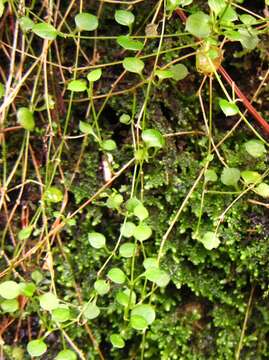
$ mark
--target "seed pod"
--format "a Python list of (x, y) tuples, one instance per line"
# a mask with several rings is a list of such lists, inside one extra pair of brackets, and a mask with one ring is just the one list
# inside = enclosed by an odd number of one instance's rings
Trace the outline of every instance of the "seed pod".
[(204, 44), (201, 48), (197, 50), (196, 57), (196, 65), (197, 71), (205, 75), (210, 75), (216, 71), (217, 71), (221, 64), (223, 57), (223, 51), (216, 46), (214, 45)]

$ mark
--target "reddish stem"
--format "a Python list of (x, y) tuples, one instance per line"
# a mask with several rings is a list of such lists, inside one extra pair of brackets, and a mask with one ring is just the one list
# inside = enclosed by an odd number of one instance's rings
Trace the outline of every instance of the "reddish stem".
[[(220, 66), (218, 70), (223, 77), (226, 81), (234, 90), (239, 99), (240, 99), (246, 108), (265, 131), (268, 135), (269, 133), (269, 125), (266, 121), (257, 111), (252, 105), (245, 95), (235, 83), (223, 67), (224, 66)], [(183, 23), (185, 23), (187, 19), (187, 17), (184, 11), (180, 9), (176, 9), (175, 11), (178, 16), (179, 16)]]

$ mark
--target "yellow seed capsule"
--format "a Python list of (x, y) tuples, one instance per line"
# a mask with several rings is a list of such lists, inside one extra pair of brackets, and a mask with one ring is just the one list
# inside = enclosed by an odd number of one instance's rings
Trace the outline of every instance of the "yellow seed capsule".
[(204, 74), (205, 75), (210, 75), (216, 71), (217, 71), (221, 64), (223, 57), (223, 51), (216, 46), (214, 45), (204, 44), (201, 48), (197, 50), (196, 55), (196, 67), (197, 71)]

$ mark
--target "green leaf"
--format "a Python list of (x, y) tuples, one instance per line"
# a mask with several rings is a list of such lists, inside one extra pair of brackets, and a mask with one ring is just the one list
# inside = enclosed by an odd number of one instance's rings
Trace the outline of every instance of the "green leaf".
[(158, 80), (163, 80), (169, 78), (173, 78), (174, 74), (170, 69), (158, 69), (155, 71), (155, 75), (160, 79)]
[(48, 292), (44, 294), (40, 296), (39, 295), (39, 300), (41, 308), (45, 310), (50, 311), (59, 307), (59, 300), (56, 296), (56, 295), (50, 292)]
[(16, 312), (19, 308), (19, 303), (17, 299), (8, 299), (10, 300), (5, 300), (2, 302), (1, 303), (1, 307), (3, 311), (4, 312), (8, 313), (12, 313)]
[(142, 60), (135, 57), (125, 57), (123, 61), (123, 66), (125, 70), (134, 73), (141, 74), (144, 68), (144, 63)]
[(142, 242), (142, 241), (146, 240), (151, 237), (152, 233), (151, 227), (146, 224), (142, 223), (136, 227), (136, 228), (133, 235), (136, 239)]
[(239, 16), (240, 19), (243, 24), (248, 25), (253, 25), (257, 23), (257, 21), (255, 17), (251, 15), (247, 14), (243, 14)]
[(117, 10), (115, 13), (115, 19), (118, 24), (129, 27), (134, 23), (135, 17), (133, 13), (129, 11), (125, 10)]
[(90, 232), (92, 233), (88, 233), (88, 241), (90, 242), (91, 246), (97, 249), (101, 249), (99, 248), (105, 247), (106, 243), (106, 239), (104, 235), (100, 233), (96, 232)]
[(75, 23), (79, 31), (84, 31), (82, 30), (89, 31), (93, 31), (97, 29), (98, 27), (98, 18), (94, 15), (89, 13), (83, 12), (81, 13), (76, 15), (75, 18)]
[(33, 25), (32, 30), (35, 34), (44, 39), (51, 40), (57, 39), (56, 38), (58, 34), (57, 30), (51, 24), (45, 23), (38, 23)]
[(246, 184), (247, 185), (248, 185), (261, 182), (262, 181), (262, 177), (261, 176), (258, 172), (254, 171), (250, 171), (246, 170), (246, 171), (241, 172), (241, 176)]
[(269, 185), (265, 183), (263, 183), (259, 184), (255, 189), (255, 192), (259, 195), (265, 198), (269, 198)]
[(143, 49), (144, 45), (142, 42), (135, 40), (131, 38), (127, 35), (123, 35), (118, 37), (117, 38), (117, 43), (122, 47), (127, 50), (137, 51), (141, 51)]
[(83, 312), (84, 316), (89, 320), (90, 320), (94, 319), (98, 317), (100, 313), (100, 310), (96, 304), (92, 302), (89, 303), (85, 305)]
[(118, 348), (124, 348), (125, 344), (125, 342), (121, 336), (122, 335), (117, 334), (114, 334), (110, 335), (110, 342), (112, 343), (113, 347)]
[(163, 136), (158, 130), (154, 129), (147, 129), (143, 131), (141, 136), (143, 140), (148, 148), (152, 147), (156, 148), (160, 148), (164, 147), (165, 143), (164, 137)]
[(137, 205), (142, 204), (141, 201), (134, 197), (130, 198), (126, 203), (126, 209), (131, 213), (133, 213), (134, 209)]
[(231, 26), (231, 24), (230, 23), (237, 20), (238, 18), (238, 16), (235, 10), (230, 6), (226, 7), (225, 7), (223, 11), (219, 14), (219, 16), (221, 20), (221, 24)]
[(131, 121), (131, 119), (130, 115), (126, 114), (122, 114), (119, 119), (120, 122), (124, 124), (129, 125)]
[(147, 209), (145, 208), (143, 204), (139, 204), (134, 208), (133, 213), (140, 221), (146, 220), (144, 219), (148, 218), (149, 214)]
[(79, 123), (79, 128), (81, 132), (88, 135), (90, 134), (94, 134), (94, 132), (91, 125), (85, 122), (81, 121)]
[(101, 78), (102, 74), (102, 69), (100, 68), (98, 68), (88, 73), (87, 78), (89, 82), (93, 82), (97, 81)]
[(131, 318), (134, 316), (140, 316), (145, 319), (145, 320), (147, 324), (148, 325), (152, 324), (155, 319), (155, 312), (154, 308), (151, 305), (147, 304), (141, 304), (134, 307), (131, 312)]
[(169, 274), (165, 271), (155, 267), (151, 267), (153, 268), (148, 268), (145, 273), (145, 275), (146, 279), (147, 279), (158, 285), (159, 287), (163, 287), (167, 286), (170, 280), (170, 278)]
[(122, 235), (123, 236), (127, 238), (129, 238), (133, 236), (136, 226), (134, 223), (130, 222), (128, 222), (124, 223), (121, 227), (121, 231)]
[(53, 321), (57, 322), (62, 323), (69, 320), (70, 318), (70, 311), (68, 307), (64, 306), (63, 306), (61, 307), (60, 307), (53, 309), (51, 313), (52, 319)]
[(238, 29), (239, 38), (240, 44), (241, 42), (242, 47), (248, 50), (254, 50), (257, 46), (259, 42), (259, 39), (255, 30), (250, 28), (246, 29)]
[(3, 96), (4, 98), (5, 92), (5, 88), (4, 84), (0, 83), (0, 100)]
[(131, 315), (130, 321), (131, 327), (137, 330), (142, 330), (146, 329), (148, 325), (147, 322), (144, 317), (137, 315), (133, 315), (132, 317)]
[(206, 183), (210, 181), (211, 182), (216, 182), (218, 178), (217, 174), (216, 174), (215, 170), (211, 169), (207, 169), (204, 175), (205, 179), (205, 181)]
[[(116, 301), (121, 305), (128, 308), (129, 304), (131, 309), (135, 304), (136, 302), (136, 295), (134, 291), (131, 292), (130, 289), (126, 289), (123, 291), (121, 291), (116, 294)], [(131, 297), (130, 299), (130, 295), (131, 293)], [(130, 301), (130, 305), (129, 303)]]
[(125, 258), (129, 258), (133, 257), (136, 248), (135, 244), (131, 243), (125, 243), (120, 246), (119, 251), (120, 255)]
[(187, 67), (185, 65), (181, 64), (177, 64), (172, 66), (168, 69), (173, 73), (173, 78), (175, 81), (179, 81), (185, 78), (188, 74), (189, 73)]
[(57, 355), (55, 359), (56, 360), (76, 360), (77, 358), (77, 356), (75, 352), (71, 350), (67, 349), (60, 351)]
[(112, 193), (109, 197), (106, 202), (106, 206), (109, 208), (114, 209), (118, 209), (123, 202), (123, 196), (120, 194), (116, 193)]
[(63, 195), (61, 191), (61, 190), (56, 187), (52, 186), (47, 189), (44, 194), (44, 200), (48, 202), (55, 203), (61, 202), (63, 199)]
[(123, 284), (125, 282), (126, 278), (126, 277), (123, 271), (119, 268), (112, 268), (108, 273), (107, 275), (109, 279), (113, 282), (117, 284)]
[(31, 131), (34, 129), (35, 125), (33, 114), (29, 109), (25, 107), (22, 107), (18, 109), (17, 114), (17, 119), (20, 125), (25, 129), (29, 131)]
[(34, 22), (28, 17), (26, 16), (24, 16), (20, 18), (19, 21), (20, 26), (23, 32), (26, 32), (32, 30), (34, 26)]
[(102, 296), (103, 295), (107, 294), (109, 292), (110, 288), (110, 286), (108, 282), (104, 280), (96, 280), (94, 284), (94, 288), (98, 294)]
[(236, 187), (238, 182), (240, 178), (240, 170), (236, 168), (224, 168), (221, 175), (221, 181), (224, 185), (229, 186), (234, 186)]
[(0, 284), (0, 295), (5, 299), (14, 299), (18, 297), (20, 293), (20, 285), (17, 283), (13, 281), (6, 281)]
[(186, 22), (186, 31), (199, 38), (204, 38), (209, 36), (211, 32), (210, 21), (210, 16), (200, 11), (198, 11), (193, 14), (189, 16)]
[(259, 140), (251, 140), (245, 143), (245, 148), (248, 153), (249, 154), (255, 158), (261, 157), (262, 156), (266, 153), (266, 149), (264, 144)]
[(157, 258), (150, 257), (148, 258), (147, 258), (143, 261), (143, 265), (146, 270), (150, 268), (159, 268), (159, 264), (158, 263)]
[(237, 105), (235, 103), (227, 101), (226, 99), (219, 99), (219, 105), (224, 114), (228, 117), (228, 116), (232, 116), (237, 114), (239, 113), (239, 109)]
[(22, 283), (18, 284), (20, 285), (20, 290), (21, 294), (29, 298), (31, 298), (34, 294), (36, 290), (36, 285), (34, 283), (30, 282), (31, 283)]
[(82, 79), (77, 79), (79, 80), (73, 80), (68, 83), (67, 89), (74, 92), (85, 92), (83, 91), (87, 90), (87, 85), (86, 80)]
[(210, 231), (205, 233), (201, 241), (206, 249), (209, 250), (215, 249), (216, 248), (220, 245), (220, 241), (214, 232), (210, 232)]
[(101, 146), (103, 150), (111, 152), (109, 151), (111, 151), (115, 150), (117, 147), (117, 145), (115, 141), (110, 139), (108, 140), (106, 140), (101, 143)]
[(32, 272), (31, 277), (35, 282), (37, 284), (38, 284), (43, 280), (43, 276), (41, 272), (38, 270), (36, 270)]
[(18, 238), (20, 241), (28, 239), (30, 237), (33, 230), (33, 226), (31, 225), (28, 226), (19, 231), (18, 236)]
[(0, 0), (0, 18), (1, 18), (4, 12), (5, 7), (4, 6), (4, 1), (2, 0)]
[(215, 14), (216, 15), (220, 14), (225, 8), (226, 6), (226, 1), (224, 0), (208, 0), (208, 4), (210, 8)]
[(27, 346), (27, 350), (29, 354), (33, 357), (37, 357), (42, 355), (43, 354), (47, 351), (47, 346), (45, 342), (41, 339), (35, 339), (37, 340), (33, 340), (29, 342), (28, 342)]

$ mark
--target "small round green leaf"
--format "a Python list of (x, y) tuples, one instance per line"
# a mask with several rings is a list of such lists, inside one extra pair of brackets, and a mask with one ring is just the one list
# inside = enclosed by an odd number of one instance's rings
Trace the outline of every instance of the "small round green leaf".
[(40, 296), (39, 295), (39, 300), (41, 308), (45, 310), (50, 311), (59, 307), (59, 299), (52, 293), (49, 292), (44, 294)]
[(34, 129), (35, 125), (33, 114), (29, 109), (25, 107), (22, 107), (18, 109), (17, 114), (17, 119), (19, 124), (25, 129), (29, 131), (31, 131)]
[(56, 38), (58, 33), (56, 29), (51, 24), (45, 23), (38, 23), (33, 25), (32, 30), (35, 34), (44, 39), (51, 40), (57, 39)]
[(234, 186), (236, 187), (238, 182), (240, 178), (240, 170), (236, 168), (224, 168), (221, 175), (221, 181), (224, 185), (229, 186)]
[(74, 92), (85, 92), (83, 91), (87, 90), (87, 84), (85, 80), (83, 79), (79, 79), (77, 80), (73, 80), (68, 83), (67, 89)]
[(239, 109), (237, 105), (235, 103), (227, 101), (226, 99), (219, 99), (219, 105), (224, 114), (228, 117), (228, 116), (232, 116), (237, 114), (239, 113)]
[(204, 175), (205, 179), (205, 181), (206, 183), (210, 181), (211, 182), (216, 182), (218, 178), (217, 174), (216, 174), (215, 170), (211, 169), (207, 169)]
[(55, 203), (61, 202), (63, 199), (63, 195), (61, 191), (61, 190), (56, 187), (52, 186), (47, 189), (44, 194), (44, 200), (48, 202)]
[(26, 16), (24, 16), (20, 18), (19, 21), (20, 26), (23, 32), (26, 32), (32, 30), (33, 26), (34, 26), (34, 22), (28, 17)]
[(112, 343), (113, 347), (118, 348), (123, 348), (125, 345), (125, 343), (122, 337), (120, 336), (122, 335), (117, 334), (113, 334), (111, 335), (110, 336), (110, 342)]
[(146, 219), (147, 217), (148, 219), (149, 214), (147, 209), (145, 208), (143, 204), (139, 204), (134, 208), (133, 212), (135, 216), (139, 218), (140, 221), (142, 221)]
[(109, 197), (106, 202), (107, 207), (113, 209), (117, 209), (123, 202), (123, 196), (120, 194), (116, 193), (112, 193)]
[(144, 63), (142, 60), (135, 57), (125, 57), (123, 61), (123, 66), (125, 70), (134, 73), (141, 74), (144, 68)]
[(266, 152), (266, 149), (264, 144), (259, 140), (251, 140), (245, 143), (245, 145), (246, 151), (252, 156), (256, 158), (263, 156)]
[[(125, 307), (129, 306), (129, 304), (131, 308), (135, 305), (136, 301), (136, 295), (134, 291), (131, 292), (130, 289), (126, 289), (123, 291), (121, 291), (116, 294), (116, 301), (121, 305)], [(130, 296), (130, 292), (131, 294), (131, 299)], [(130, 301), (130, 305), (129, 303)]]
[(32, 272), (31, 277), (36, 284), (38, 284), (43, 280), (43, 276), (41, 272), (38, 270), (36, 270)]
[(30, 282), (31, 283), (22, 283), (18, 284), (20, 285), (20, 290), (21, 294), (29, 298), (31, 298), (34, 294), (36, 290), (36, 285), (34, 283)]
[(141, 316), (137, 315), (133, 315), (132, 317), (131, 315), (130, 321), (131, 327), (137, 330), (143, 330), (147, 328), (148, 324), (145, 318)]
[(131, 119), (130, 115), (126, 114), (122, 114), (120, 117), (119, 121), (122, 123), (127, 125), (130, 124), (131, 120)]
[(29, 238), (33, 230), (33, 226), (31, 225), (28, 226), (19, 231), (18, 235), (18, 239), (21, 240), (25, 240)]
[(155, 148), (160, 148), (164, 147), (165, 143), (164, 137), (163, 136), (158, 130), (154, 129), (147, 129), (142, 132), (142, 138), (148, 148), (152, 147)]
[(157, 258), (149, 257), (150, 258), (146, 258), (143, 262), (143, 265), (146, 270), (152, 268), (159, 268), (159, 264), (158, 263)]
[(86, 30), (87, 31), (93, 31), (97, 29), (98, 25), (98, 19), (95, 15), (88, 13), (83, 12), (81, 13), (76, 15), (75, 18), (75, 22), (78, 29), (80, 31)]
[(198, 11), (188, 17), (186, 23), (186, 31), (199, 38), (204, 38), (209, 36), (211, 31), (210, 22), (210, 16), (200, 11)]
[(93, 82), (97, 81), (101, 78), (102, 74), (102, 69), (100, 68), (94, 70), (89, 73), (88, 72), (87, 78), (89, 82)]
[(158, 80), (163, 80), (169, 78), (173, 78), (174, 75), (172, 71), (167, 69), (158, 69), (155, 71), (155, 75), (160, 79)]
[(52, 310), (51, 314), (52, 318), (53, 321), (61, 323), (69, 320), (70, 318), (70, 311), (68, 307), (64, 306), (63, 307), (59, 307)]
[(101, 143), (101, 146), (103, 150), (108, 151), (112, 151), (116, 149), (117, 147), (117, 145), (115, 141), (111, 139), (107, 140), (106, 140)]
[(92, 233), (88, 233), (88, 239), (92, 247), (99, 249), (105, 246), (106, 244), (106, 239), (104, 235), (100, 233), (96, 232), (90, 232)]
[(142, 241), (146, 240), (151, 237), (152, 233), (152, 229), (147, 224), (141, 223), (136, 228), (133, 235), (137, 240)]
[(41, 339), (31, 340), (27, 345), (27, 350), (28, 352), (31, 356), (36, 357), (40, 356), (46, 352), (47, 350), (47, 346), (45, 342)]
[(109, 279), (113, 282), (117, 284), (123, 284), (125, 281), (126, 277), (124, 273), (121, 269), (117, 268), (112, 268), (108, 273), (107, 275)]
[(1, 303), (1, 307), (3, 311), (4, 312), (9, 313), (13, 313), (19, 309), (19, 303), (17, 299), (8, 299), (10, 300), (5, 300), (2, 302)]
[(98, 294), (102, 296), (103, 295), (107, 294), (109, 292), (110, 288), (110, 286), (108, 282), (104, 280), (96, 280), (94, 284), (94, 288)]
[(189, 73), (187, 67), (185, 65), (181, 64), (177, 64), (172, 66), (168, 69), (173, 73), (173, 78), (175, 81), (179, 81), (185, 78), (188, 74)]
[(130, 198), (126, 203), (126, 209), (131, 213), (133, 213), (134, 209), (137, 205), (142, 204), (142, 202), (136, 198), (134, 197), (132, 198)]
[(220, 241), (214, 232), (210, 232), (210, 231), (205, 233), (201, 241), (206, 249), (209, 250), (211, 250), (218, 247), (220, 245)]
[(89, 320), (90, 320), (94, 319), (98, 317), (100, 313), (100, 309), (98, 307), (95, 303), (92, 302), (85, 305), (83, 312), (84, 316)]
[(121, 227), (121, 231), (122, 235), (123, 236), (127, 238), (129, 238), (133, 236), (136, 226), (134, 223), (130, 222), (128, 222), (124, 223)]
[(65, 350), (63, 350), (58, 353), (55, 359), (56, 360), (76, 360), (77, 358), (77, 356), (75, 352), (71, 350), (67, 349)]
[(90, 134), (94, 134), (94, 133), (93, 129), (91, 125), (83, 121), (80, 121), (79, 124), (79, 130), (83, 133), (88, 135)]
[(265, 198), (269, 198), (269, 185), (265, 183), (263, 183), (259, 184), (255, 189), (255, 192), (259, 195)]
[(117, 43), (126, 50), (136, 51), (140, 51), (143, 49), (144, 45), (143, 43), (137, 40), (134, 40), (127, 35), (124, 35), (117, 37)]
[(254, 171), (250, 171), (246, 170), (246, 171), (241, 172), (241, 176), (246, 184), (247, 185), (248, 185), (261, 182), (262, 180), (261, 176), (258, 172)]
[(133, 13), (129, 11), (125, 10), (117, 10), (115, 13), (115, 19), (118, 24), (129, 27), (132, 25), (135, 19), (135, 17)]
[(131, 312), (131, 318), (134, 316), (140, 316), (145, 319), (145, 320), (148, 326), (149, 325), (155, 320), (155, 311), (153, 307), (151, 305), (147, 304), (141, 304), (134, 307)]
[(17, 283), (13, 281), (6, 281), (0, 284), (0, 295), (5, 299), (13, 299), (17, 298), (20, 293), (20, 285)]
[(135, 252), (135, 248), (136, 250), (135, 244), (131, 243), (125, 243), (121, 245), (119, 249), (119, 252), (122, 257), (127, 258), (133, 257), (133, 256)]
[(224, 0), (208, 0), (208, 4), (210, 8), (215, 14), (216, 15), (220, 14), (225, 8), (226, 6), (226, 1)]
[(145, 273), (146, 280), (147, 279), (151, 281), (160, 287), (164, 287), (167, 286), (170, 280), (169, 274), (165, 271), (155, 267), (151, 268), (148, 268)]

